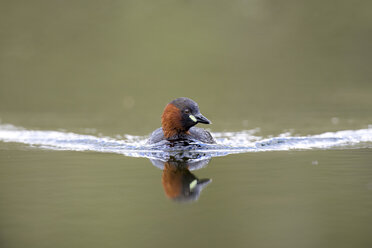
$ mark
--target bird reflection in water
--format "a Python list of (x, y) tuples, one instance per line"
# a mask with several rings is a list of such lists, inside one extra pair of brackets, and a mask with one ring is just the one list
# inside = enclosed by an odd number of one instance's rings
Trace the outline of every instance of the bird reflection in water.
[[(198, 200), (201, 192), (212, 180), (207, 178), (199, 179), (192, 173), (189, 171), (200, 169), (206, 166), (209, 162), (211, 158), (204, 158), (194, 159), (194, 158), (185, 156), (182, 152), (176, 155), (178, 156), (170, 156), (167, 161), (162, 160), (153, 158), (149, 160), (157, 167), (163, 170), (161, 182), (166, 196), (171, 199), (175, 201), (184, 203), (187, 202), (192, 202)], [(195, 154), (192, 155), (195, 157)]]

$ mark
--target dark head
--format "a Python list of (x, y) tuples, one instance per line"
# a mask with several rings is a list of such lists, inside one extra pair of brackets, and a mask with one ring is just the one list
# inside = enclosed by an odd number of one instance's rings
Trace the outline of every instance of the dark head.
[(166, 106), (162, 115), (162, 127), (165, 138), (169, 138), (178, 134), (185, 133), (193, 126), (199, 123), (210, 124), (211, 122), (205, 117), (201, 114), (197, 103), (188, 98), (182, 97), (176, 99), (172, 101)]

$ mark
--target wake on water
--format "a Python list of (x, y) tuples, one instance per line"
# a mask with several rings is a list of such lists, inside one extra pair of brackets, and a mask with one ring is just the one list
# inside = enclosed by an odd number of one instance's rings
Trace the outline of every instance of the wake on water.
[(352, 148), (372, 148), (372, 128), (356, 130), (347, 130), (335, 132), (328, 132), (316, 135), (302, 136), (293, 136), (289, 133), (284, 134), (277, 137), (267, 138), (256, 136), (258, 129), (236, 132), (218, 132), (212, 133), (218, 144), (191, 144), (186, 147), (171, 147), (164, 144), (146, 145), (147, 136), (137, 136), (125, 135), (123, 139), (117, 139), (109, 137), (99, 137), (91, 135), (76, 134), (71, 132), (55, 131), (29, 130), (8, 124), (0, 124), (0, 141), (5, 142), (15, 142), (45, 149), (56, 150), (83, 151), (87, 151), (122, 154), (127, 156), (136, 157), (144, 157), (152, 159), (159, 159), (166, 162), (171, 157), (187, 157), (194, 160), (203, 159), (237, 153), (296, 150), (313, 149)]

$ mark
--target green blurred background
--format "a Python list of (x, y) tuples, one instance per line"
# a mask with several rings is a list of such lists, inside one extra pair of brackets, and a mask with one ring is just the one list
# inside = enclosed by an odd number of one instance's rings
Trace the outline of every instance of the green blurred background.
[[(217, 0), (131, 1), (13, 1), (1, 0), (0, 5), (0, 121), (31, 129), (63, 130), (112, 136), (119, 134), (146, 135), (160, 126), (160, 116), (165, 104), (177, 97), (186, 96), (197, 101), (203, 114), (213, 122), (212, 131), (238, 131), (260, 127), (260, 135), (275, 135), (291, 129), (293, 134), (307, 135), (336, 130), (365, 128), (372, 123), (372, 1)], [(12, 143), (0, 143), (0, 247), (176, 247), (209, 246), (224, 247), (372, 247), (372, 196), (371, 149), (254, 153), (215, 158), (206, 169), (194, 172), (200, 178), (206, 177), (214, 179), (195, 204), (181, 205), (167, 200), (161, 187), (161, 171), (152, 166), (149, 160), (110, 154), (47, 151)]]
[[(323, 120), (335, 117), (357, 121), (361, 118), (361, 125), (371, 123), (372, 89), (370, 67), (372, 63), (372, 16), (370, 12), (372, 5), (371, 1), (262, 1), (254, 0), (224, 1), (139, 1), (2, 1), (0, 11), (0, 106), (3, 122), (43, 127), (46, 118), (60, 128), (72, 128), (83, 125), (114, 131), (142, 135), (151, 132), (159, 123), (159, 117), (166, 103), (179, 96), (186, 96), (196, 100), (205, 114), (214, 121), (214, 128), (220, 131), (253, 128), (277, 120), (280, 129), (293, 128), (308, 134), (314, 127), (304, 130), (309, 122), (320, 119), (314, 126), (323, 130), (330, 130)], [(24, 120), (18, 114), (28, 115)], [(78, 123), (73, 123), (77, 118), (81, 118)], [(63, 115), (64, 123), (58, 117)]]

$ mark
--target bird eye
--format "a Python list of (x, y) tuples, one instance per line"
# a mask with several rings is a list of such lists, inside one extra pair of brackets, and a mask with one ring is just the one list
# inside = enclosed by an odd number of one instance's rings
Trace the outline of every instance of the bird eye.
[(187, 108), (184, 112), (187, 114), (191, 113), (190, 112), (189, 108), (188, 110)]

